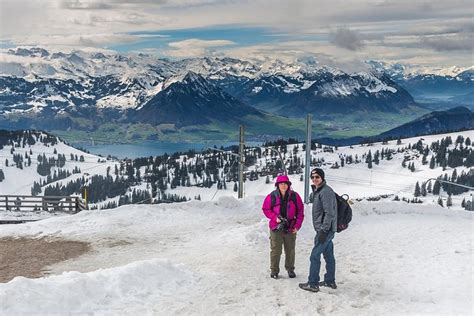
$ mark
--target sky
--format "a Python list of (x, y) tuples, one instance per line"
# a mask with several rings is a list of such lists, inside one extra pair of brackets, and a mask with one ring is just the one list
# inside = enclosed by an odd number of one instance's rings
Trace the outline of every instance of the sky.
[(320, 59), (348, 63), (371, 59), (430, 67), (473, 66), (473, 57), (474, 5), (472, 0), (434, 0), (430, 1), (402, 0), (395, 1), (379, 0), (154, 0), (0, 0), (0, 48), (23, 46), (40, 46), (61, 49), (105, 49), (126, 53), (146, 52), (169, 58), (181, 58), (211, 55), (244, 58), (255, 56), (265, 56), (283, 58), (314, 56)]

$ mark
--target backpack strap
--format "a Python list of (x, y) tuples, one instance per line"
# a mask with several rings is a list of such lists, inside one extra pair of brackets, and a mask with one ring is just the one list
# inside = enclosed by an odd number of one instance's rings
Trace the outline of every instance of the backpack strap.
[[(297, 202), (296, 195), (293, 191), (289, 191), (290, 193), (289, 199), (294, 203), (296, 212), (295, 211), (295, 215), (293, 219), (296, 219), (298, 215), (298, 211), (299, 211)], [(278, 190), (274, 190), (271, 194), (271, 208), (273, 211), (273, 208), (276, 204), (276, 200), (279, 195), (279, 191)]]
[(273, 190), (275, 191), (272, 191), (270, 195), (271, 197), (271, 208), (273, 211), (273, 207), (276, 205), (276, 201), (278, 194), (279, 196), (279, 192), (277, 190)]
[(298, 205), (295, 192), (291, 191), (291, 195), (289, 197), (292, 202), (293, 200), (293, 202), (295, 206), (295, 214), (294, 219), (296, 219), (297, 218), (299, 209), (298, 210)]

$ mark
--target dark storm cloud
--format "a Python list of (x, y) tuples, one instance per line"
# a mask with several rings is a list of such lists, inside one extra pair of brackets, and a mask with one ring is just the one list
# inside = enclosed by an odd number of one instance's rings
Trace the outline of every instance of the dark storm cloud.
[(340, 28), (335, 32), (330, 35), (330, 39), (333, 44), (339, 47), (354, 51), (362, 49), (364, 46), (364, 44), (359, 33), (346, 28)]

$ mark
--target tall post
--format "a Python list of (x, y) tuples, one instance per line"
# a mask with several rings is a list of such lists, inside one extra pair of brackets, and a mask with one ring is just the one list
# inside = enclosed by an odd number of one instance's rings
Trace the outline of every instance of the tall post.
[(307, 124), (306, 145), (305, 170), (304, 193), (304, 201), (305, 203), (309, 203), (309, 199), (310, 193), (309, 194), (310, 174), (310, 166), (311, 162), (310, 161), (311, 157), (310, 153), (311, 149), (311, 137), (312, 133), (311, 129), (312, 121), (312, 115), (308, 113), (307, 118)]
[(471, 211), (474, 211), (474, 193), (471, 193)]
[(244, 156), (244, 126), (240, 124), (239, 141), (239, 176), (238, 195), (238, 199), (243, 198), (243, 176)]
[(84, 189), (83, 194), (83, 199), (85, 204), (85, 208), (88, 209), (88, 202), (87, 191), (87, 187), (85, 186), (82, 188)]

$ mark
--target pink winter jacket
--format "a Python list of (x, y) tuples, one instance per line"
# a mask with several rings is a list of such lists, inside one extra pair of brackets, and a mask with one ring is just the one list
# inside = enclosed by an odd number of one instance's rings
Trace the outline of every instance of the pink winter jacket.
[[(295, 194), (298, 207), (297, 218), (293, 220), (295, 216), (296, 212), (296, 207), (290, 196), (288, 196), (287, 215), (290, 225), (289, 230), (291, 231), (294, 227), (298, 230), (301, 228), (304, 217), (304, 205), (301, 198), (298, 193), (288, 189), (287, 194)], [(263, 203), (262, 209), (265, 216), (270, 219), (269, 224), (269, 228), (272, 230), (276, 229), (278, 224), (276, 220), (280, 212), (280, 207), (281, 201), (280, 194), (277, 195), (276, 201), (274, 206), (272, 210), (271, 203), (271, 193), (266, 196), (266, 197)]]

